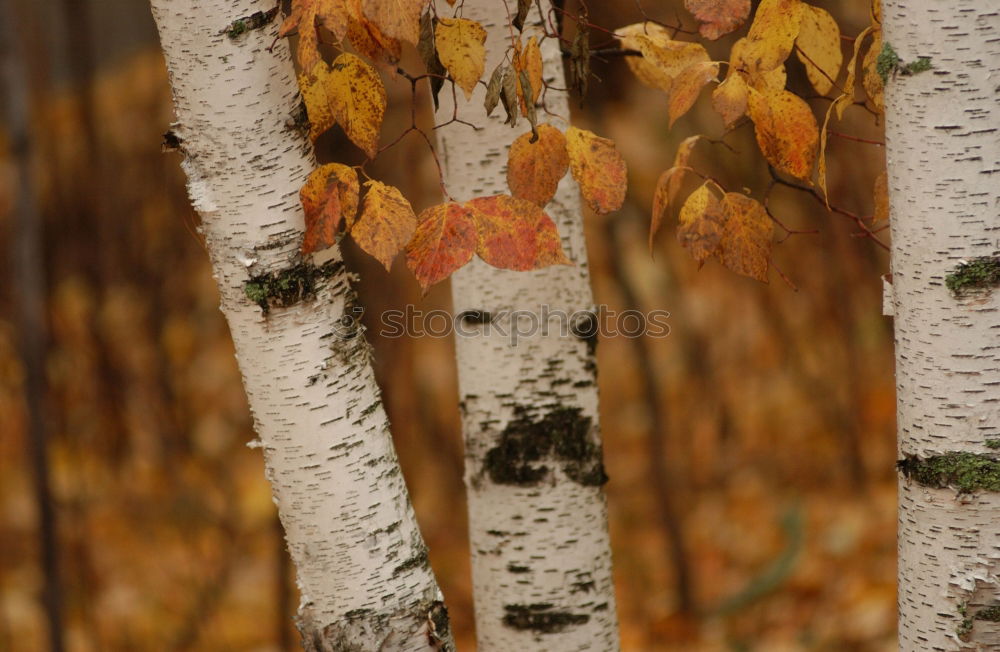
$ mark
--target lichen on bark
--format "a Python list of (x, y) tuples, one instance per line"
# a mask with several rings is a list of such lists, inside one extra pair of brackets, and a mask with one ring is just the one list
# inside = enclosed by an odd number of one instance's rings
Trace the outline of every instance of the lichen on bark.
[(300, 262), (288, 268), (275, 272), (267, 272), (253, 276), (244, 285), (244, 292), (248, 299), (259, 306), (266, 316), (273, 307), (289, 307), (301, 301), (313, 298), (320, 287), (322, 281), (331, 277), (339, 272), (343, 266), (339, 261), (331, 261), (319, 266), (306, 262)]
[(978, 491), (1000, 492), (1000, 462), (989, 456), (965, 452), (958, 452), (922, 458), (910, 455), (896, 464), (905, 477), (927, 487), (938, 488), (954, 487), (961, 493), (970, 493)]

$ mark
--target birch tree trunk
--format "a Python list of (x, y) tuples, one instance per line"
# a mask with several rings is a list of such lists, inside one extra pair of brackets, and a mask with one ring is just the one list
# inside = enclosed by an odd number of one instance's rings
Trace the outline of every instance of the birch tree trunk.
[[(900, 468), (903, 473), (899, 488), (899, 638), (901, 650), (1000, 650), (1000, 466), (997, 461), (1000, 444), (1000, 287), (1000, 216), (1000, 4), (995, 0), (883, 0), (884, 40), (900, 57), (900, 64), (887, 83), (885, 97), (892, 236), (892, 284), (896, 348)], [(920, 57), (930, 58), (931, 70), (907, 75), (905, 67)]]
[[(558, 225), (564, 248), (575, 266), (557, 266), (533, 272), (501, 271), (476, 259), (452, 276), (453, 303), (463, 331), (456, 342), (464, 436), (477, 638), (480, 652), (602, 650), (619, 648), (606, 513), (593, 345), (596, 335), (586, 336), (596, 324), (583, 235), (582, 211), (577, 186), (567, 174), (547, 211)], [(526, 126), (513, 131), (496, 112), (490, 119), (483, 116), (484, 87), (480, 84), (469, 102), (458, 98), (457, 116), (483, 128), (477, 131), (456, 122), (437, 130), (448, 192), (458, 201), (507, 192), (505, 171), (508, 145)], [(481, 22), (488, 32), (486, 74), (499, 63), (511, 37), (506, 4), (495, 0), (465, 0), (462, 16)], [(558, 89), (566, 88), (561, 55), (556, 40), (547, 38), (542, 45), (546, 81)], [(566, 94), (551, 89), (544, 95), (550, 121), (565, 129), (569, 109)], [(455, 108), (450, 93), (442, 92), (437, 122), (449, 121)], [(541, 33), (537, 10), (533, 10), (521, 39)], [(533, 323), (540, 327), (548, 322), (548, 331), (523, 334), (512, 346), (513, 329), (531, 330)], [(572, 332), (554, 315), (556, 311), (578, 316)], [(511, 320), (513, 310), (535, 315)]]
[(446, 614), (408, 498), (370, 362), (369, 346), (350, 318), (354, 297), (338, 251), (327, 250), (326, 260), (301, 258), (298, 252), (305, 224), (297, 192), (315, 163), (310, 145), (293, 124), (301, 103), (286, 41), (276, 41), (277, 24), (274, 0), (152, 0), (152, 5), (170, 74), (178, 121), (168, 139), (182, 151), (191, 200), (201, 217), (203, 231), (232, 335), (272, 488), (296, 571), (301, 597), (297, 620), (306, 650), (427, 650), (452, 648)]

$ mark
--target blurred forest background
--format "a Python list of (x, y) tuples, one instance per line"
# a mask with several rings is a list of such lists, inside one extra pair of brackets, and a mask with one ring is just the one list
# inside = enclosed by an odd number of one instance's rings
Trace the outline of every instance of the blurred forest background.
[[(769, 205), (789, 228), (819, 232), (789, 237), (775, 249), (775, 261), (798, 291), (772, 273), (770, 285), (758, 284), (709, 262), (701, 271), (677, 243), (669, 219), (649, 257), (646, 242), (653, 184), (684, 138), (699, 132), (718, 139), (724, 130), (704, 91), (696, 108), (668, 130), (665, 96), (636, 84), (621, 60), (596, 61), (589, 99), (574, 120), (615, 141), (630, 165), (630, 197), (622, 211), (603, 218), (586, 216), (595, 301), (612, 309), (669, 310), (672, 333), (665, 339), (606, 339), (598, 347), (611, 531), (623, 643), (626, 650), (895, 650), (895, 460), (891, 320), (880, 315), (881, 282), (888, 256), (847, 220), (793, 189), (777, 188)], [(176, 154), (161, 154), (160, 143), (173, 115), (168, 84), (147, 4), (136, 0), (44, 0), (13, 3), (18, 54), (29, 68), (30, 162), (43, 222), (42, 253), (35, 261), (44, 308), (41, 406), (46, 433), (64, 638), (68, 650), (294, 650), (300, 646), (290, 618), (298, 600), (258, 451), (244, 445), (255, 438), (226, 326)], [(463, 651), (474, 647), (453, 342), (445, 339), (374, 339), (377, 370), (410, 491)], [(5, 265), (0, 301), (0, 651), (46, 650), (45, 577), (25, 396), (27, 372), (18, 347), (17, 277)], [(367, 318), (411, 302), (426, 310), (451, 306), (446, 282), (424, 297), (399, 259), (390, 275), (349, 243), (346, 254), (357, 273)], [(872, 214), (872, 184), (884, 157), (880, 146), (830, 137), (830, 190), (837, 203), (864, 216)], [(747, 124), (726, 136), (728, 146), (699, 143), (693, 164), (761, 199), (769, 175)], [(402, 188), (418, 211), (438, 200), (435, 168), (421, 139), (411, 136), (381, 157), (375, 171)], [(21, 188), (5, 122), (0, 130), (0, 251), (5, 263), (17, 238), (10, 212)], [(635, 0), (590, 2), (591, 22), (614, 28), (641, 20)], [(817, 2), (838, 17), (844, 35), (855, 36), (868, 24), (868, 0)], [(387, 81), (391, 98), (383, 142), (409, 123), (408, 87)], [(855, 106), (835, 130), (878, 141), (882, 129), (870, 112)], [(693, 25), (680, 0), (645, 3), (651, 17)], [(351, 147), (336, 134), (319, 143), (322, 160), (333, 160)], [(789, 61), (789, 88), (808, 97), (804, 72), (793, 56)], [(724, 59), (737, 33), (708, 46), (714, 57)], [(423, 125), (431, 119), (425, 94), (418, 105)], [(811, 99), (821, 119), (829, 100)], [(611, 45), (597, 32), (594, 47)]]

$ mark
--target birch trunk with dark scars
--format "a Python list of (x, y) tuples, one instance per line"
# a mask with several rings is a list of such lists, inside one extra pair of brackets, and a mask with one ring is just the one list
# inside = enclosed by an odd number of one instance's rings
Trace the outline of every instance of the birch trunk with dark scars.
[[(895, 325), (900, 466), (899, 507), (899, 644), (901, 650), (1000, 650), (1000, 399), (1000, 183), (1000, 3), (995, 0), (882, 0), (884, 39), (901, 61), (886, 83), (886, 132), (892, 228), (892, 290)], [(922, 57), (929, 57), (931, 69), (915, 73), (906, 66)]]
[(312, 148), (293, 123), (301, 103), (286, 41), (275, 41), (279, 17), (267, 13), (276, 7), (273, 0), (152, 0), (152, 5), (173, 87), (177, 119), (170, 141), (182, 151), (191, 200), (199, 213), (224, 312), (229, 323), (274, 496), (296, 571), (301, 597), (297, 620), (306, 650), (431, 650), (452, 648), (446, 615), (399, 469), (365, 339), (347, 317), (354, 299), (338, 250), (327, 250), (325, 259), (301, 257), (298, 253), (305, 223), (297, 192), (315, 164)]
[[(478, 650), (483, 652), (601, 650), (619, 649), (608, 534), (593, 344), (596, 319), (589, 282), (579, 188), (567, 174), (546, 210), (558, 225), (564, 249), (574, 264), (527, 272), (497, 270), (476, 259), (452, 276), (453, 303), (463, 329), (456, 342), (464, 437)], [(453, 123), (437, 131), (447, 190), (458, 201), (508, 192), (505, 170), (508, 144), (528, 127), (525, 120), (513, 131), (497, 112), (489, 119), (483, 115), (484, 86), (479, 85), (469, 102), (458, 92), (457, 116), (482, 128)], [(461, 16), (481, 22), (488, 32), (486, 75), (496, 67), (510, 42), (509, 15), (505, 3), (494, 0), (465, 0)], [(542, 42), (546, 81), (556, 89), (567, 88), (557, 39)], [(545, 94), (546, 110), (537, 113), (564, 130), (569, 116), (566, 94), (550, 88)], [(442, 92), (437, 122), (449, 121), (455, 109), (450, 92)], [(521, 36), (540, 35), (539, 16), (535, 8)], [(511, 323), (512, 311), (525, 311), (534, 316)], [(572, 328), (557, 312), (577, 317)], [(512, 327), (525, 332), (512, 344)]]

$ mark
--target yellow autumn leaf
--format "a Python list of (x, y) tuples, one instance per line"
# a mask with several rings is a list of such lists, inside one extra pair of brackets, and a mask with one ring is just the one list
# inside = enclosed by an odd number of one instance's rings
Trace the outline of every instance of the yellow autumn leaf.
[(623, 158), (616, 148), (613, 141), (598, 136), (592, 132), (571, 126), (566, 133), (567, 147), (572, 175), (579, 184), (584, 198), (592, 209), (599, 214), (605, 214), (619, 209), (624, 201), (627, 187), (627, 168)]
[(876, 178), (873, 189), (874, 203), (874, 214), (873, 221), (878, 222), (888, 220), (890, 216), (890, 211), (888, 191), (887, 175), (884, 170)]
[(826, 10), (806, 4), (802, 4), (799, 32), (795, 42), (797, 51), (797, 56), (804, 66), (809, 80), (815, 90), (821, 95), (826, 95), (834, 86), (843, 62), (843, 56), (841, 48), (840, 30), (835, 20)]
[(361, 9), (359, 0), (292, 0), (290, 13), (279, 28), (279, 37), (285, 37), (297, 30), (299, 36), (297, 50), (297, 58), (302, 70), (311, 70), (319, 60), (317, 27), (321, 27), (333, 33), (337, 40), (341, 40), (346, 36), (349, 23), (361, 17)]
[(680, 190), (684, 173), (687, 169), (689, 160), (694, 147), (701, 136), (695, 135), (685, 139), (678, 148), (672, 167), (662, 173), (657, 182), (654, 193), (649, 239), (650, 250), (652, 250), (654, 236), (659, 229), (667, 212)]
[(766, 160), (778, 170), (805, 181), (809, 181), (815, 163), (819, 132), (814, 115), (806, 102), (791, 92), (762, 93), (751, 88), (748, 100), (748, 112), (754, 123), (757, 142)]
[(790, 54), (800, 26), (802, 3), (798, 0), (762, 0), (756, 11), (748, 35), (743, 58), (749, 67), (752, 75), (772, 70), (783, 64)]
[(877, 69), (877, 60), (882, 47), (881, 29), (875, 29), (872, 43), (863, 61), (862, 66), (863, 73), (862, 84), (876, 111), (884, 112), (884, 95), (882, 78)]
[[(669, 43), (672, 39), (669, 31), (660, 24), (649, 22), (625, 26), (615, 31), (615, 35), (619, 40), (621, 48), (625, 50), (641, 51), (640, 43), (638, 37), (642, 36), (658, 43)], [(644, 56), (626, 56), (624, 58), (629, 68), (639, 81), (647, 86), (669, 92), (672, 76), (661, 71)]]
[(722, 202), (722, 209), (724, 221), (720, 243), (721, 261), (730, 270), (766, 283), (772, 244), (773, 224), (763, 205), (746, 195), (731, 192), (724, 195)]
[(416, 46), (419, 41), (419, 28), (420, 17), (429, 0), (362, 0), (363, 12), (380, 30), (387, 37), (406, 41)]
[(818, 163), (817, 184), (823, 195), (825, 204), (829, 209), (829, 200), (827, 182), (826, 148), (828, 140), (828, 126), (837, 104), (832, 103), (827, 110), (820, 133)]
[(336, 58), (331, 67), (329, 88), (328, 92), (333, 116), (350, 140), (372, 158), (377, 154), (379, 135), (387, 103), (386, 91), (378, 74), (375, 69), (357, 56), (344, 52)]
[(397, 188), (372, 180), (364, 184), (367, 191), (364, 198), (361, 213), (350, 227), (351, 236), (361, 248), (381, 262), (388, 271), (396, 255), (409, 243), (415, 232), (417, 220), (411, 206)]
[(710, 82), (717, 81), (719, 66), (718, 62), (704, 61), (690, 65), (674, 79), (671, 89), (668, 104), (669, 125), (672, 127), (675, 121), (684, 114), (693, 106), (699, 95), (702, 88)]
[(723, 235), (724, 219), (722, 206), (709, 187), (709, 182), (706, 182), (688, 196), (679, 213), (677, 235), (678, 240), (700, 266), (709, 258), (719, 253), (719, 246)]
[(746, 38), (741, 38), (733, 44), (730, 55), (730, 64), (727, 79), (737, 74), (742, 74), (747, 85), (761, 92), (779, 91), (785, 89), (787, 74), (784, 65), (780, 63), (775, 67), (768, 69), (760, 69), (756, 63), (749, 59), (755, 54), (752, 42)]
[(638, 79), (646, 85), (669, 93), (674, 79), (692, 64), (709, 61), (710, 57), (704, 47), (697, 43), (671, 40), (666, 29), (661, 26), (649, 23), (640, 23), (616, 30), (615, 34), (624, 49), (634, 49), (642, 53), (642, 57), (626, 57), (626, 61)]
[(853, 54), (847, 66), (847, 76), (843, 88), (845, 92), (834, 101), (834, 106), (836, 110), (838, 119), (842, 119), (844, 110), (854, 102), (854, 96), (856, 77), (857, 60), (863, 43), (866, 37), (872, 32), (874, 28), (870, 26), (864, 30), (855, 38)]
[(435, 30), (435, 43), (439, 59), (465, 94), (468, 100), (471, 96), (473, 91), (483, 74), (485, 66), (485, 49), (486, 31), (481, 24), (472, 20), (456, 18), (439, 20)]

